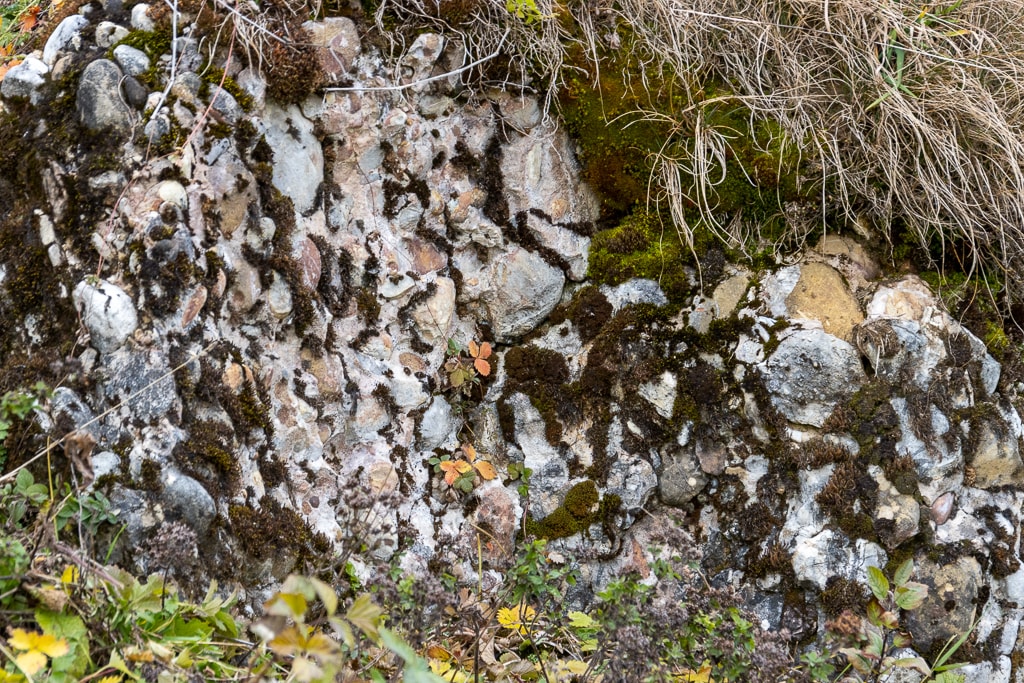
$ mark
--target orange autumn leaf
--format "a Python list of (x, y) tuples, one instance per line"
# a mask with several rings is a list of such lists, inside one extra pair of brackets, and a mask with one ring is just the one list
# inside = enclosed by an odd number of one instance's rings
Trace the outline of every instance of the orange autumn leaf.
[(468, 462), (472, 463), (476, 460), (477, 454), (474, 445), (467, 443), (463, 443), (461, 448)]
[(482, 478), (489, 481), (495, 479), (497, 476), (497, 472), (494, 466), (489, 462), (481, 460), (475, 463), (474, 466)]
[(41, 6), (35, 5), (26, 9), (19, 17), (20, 30), (24, 33), (30, 32), (38, 23), (38, 15), (41, 11)]
[(449, 486), (453, 485), (457, 478), (461, 475), (472, 470), (472, 465), (463, 460), (457, 460), (455, 461), (443, 461), (439, 463), (440, 467), (445, 473), (445, 481)]
[(475, 341), (471, 341), (468, 346), (470, 354), (474, 359), (474, 366), (481, 376), (489, 376), (491, 368), (490, 363), (485, 360), (492, 354), (492, 347), (487, 341), (478, 346)]

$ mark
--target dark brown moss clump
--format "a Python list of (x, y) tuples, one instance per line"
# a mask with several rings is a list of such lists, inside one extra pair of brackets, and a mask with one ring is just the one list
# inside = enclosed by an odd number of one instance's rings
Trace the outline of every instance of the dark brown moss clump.
[(213, 420), (203, 420), (194, 422), (189, 426), (190, 438), (176, 446), (173, 453), (185, 472), (202, 482), (211, 493), (230, 493), (230, 487), (236, 483), (239, 471), (234, 444), (234, 431), (229, 425)]
[(284, 507), (268, 495), (259, 500), (259, 509), (233, 504), (229, 509), (229, 518), (232, 534), (239, 542), (243, 551), (254, 559), (261, 560), (268, 559), (284, 551), (295, 552), (301, 561), (315, 558), (317, 554), (329, 550), (331, 544), (323, 535), (312, 531), (298, 513)]
[(268, 97), (285, 104), (298, 103), (314, 92), (321, 84), (322, 76), (318, 54), (307, 33), (300, 29), (297, 41), (286, 45), (273, 41), (269, 50), (267, 64), (267, 93)]

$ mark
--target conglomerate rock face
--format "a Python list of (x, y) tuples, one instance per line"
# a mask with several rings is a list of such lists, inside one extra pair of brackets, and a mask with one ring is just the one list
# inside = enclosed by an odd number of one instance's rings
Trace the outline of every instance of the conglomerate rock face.
[[(476, 580), (478, 534), (485, 533), (484, 571), (498, 577), (523, 533), (546, 537), (562, 554), (576, 556), (593, 589), (625, 570), (650, 575), (648, 542), (661, 524), (683, 524), (700, 545), (704, 570), (714, 582), (737, 584), (766, 623), (810, 638), (834, 608), (828, 597), (839, 582), (864, 581), (866, 567), (914, 555), (935, 590), (911, 628), (924, 649), (981, 616), (977, 641), (994, 643), (970, 680), (1007, 680), (1024, 598), (1019, 546), (1023, 470), (1017, 388), (977, 337), (950, 316), (924, 282), (912, 275), (886, 280), (860, 244), (830, 236), (799, 264), (759, 274), (731, 266), (687, 306), (670, 305), (656, 282), (637, 280), (599, 288), (585, 281), (597, 201), (580, 181), (571, 143), (530, 98), (496, 91), (465, 98), (455, 77), (380, 91), (395, 71), (341, 18), (307, 26), (324, 43), (323, 67), (332, 80), (357, 85), (285, 105), (266, 98), (266, 84), (254, 69), (234, 70), (222, 88), (203, 83), (195, 40), (180, 38), (176, 81), (142, 84), (145, 53), (108, 48), (127, 33), (128, 19), (98, 11), (64, 20), (41, 55), (3, 82), (4, 161), (22, 144), (31, 147), (24, 170), (0, 182), (7, 213), (1, 247), (5, 362), (70, 377), (53, 399), (53, 435), (80, 427), (95, 436), (93, 485), (108, 492), (127, 527), (121, 561), (153, 569), (143, 548), (167, 522), (184, 521), (196, 532), (206, 574), (237, 583), (254, 598), (300, 563), (350, 541), (368, 509), (385, 522), (368, 529), (377, 560), (393, 559), (415, 573), (441, 566), (463, 580)], [(410, 79), (424, 79), (458, 65), (461, 48), (429, 33), (418, 38), (401, 61)], [(446, 479), (438, 460), (490, 463)], [(160, 157), (151, 148), (174, 129), (189, 136)], [(148, 16), (136, 6), (131, 28), (145, 29)]]

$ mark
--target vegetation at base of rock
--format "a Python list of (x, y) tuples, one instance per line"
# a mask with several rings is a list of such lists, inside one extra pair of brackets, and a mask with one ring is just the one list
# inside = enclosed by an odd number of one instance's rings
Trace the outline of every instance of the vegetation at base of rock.
[[(699, 675), (715, 680), (746, 680), (752, 683), (828, 681), (844, 656), (857, 663), (872, 658), (873, 641), (861, 640), (869, 623), (898, 633), (890, 645), (899, 645), (898, 617), (867, 608), (868, 621), (848, 617), (850, 608), (863, 606), (863, 586), (832, 583), (835, 636), (840, 646), (852, 640), (861, 645), (810, 650), (796, 664), (782, 635), (761, 630), (733, 591), (709, 587), (707, 579), (681, 556), (656, 557), (649, 570), (658, 580), (652, 587), (637, 574), (620, 574), (582, 610), (565, 599), (578, 574), (573, 560), (550, 554), (545, 540), (529, 541), (519, 547), (502, 586), (493, 590), (466, 590), (457, 597), (434, 579), (414, 581), (392, 565), (379, 565), (368, 590), (350, 579), (350, 565), (344, 562), (322, 579), (290, 575), (263, 606), (263, 618), (244, 618), (235, 597), (216, 585), (192, 586), (190, 598), (169, 579), (195, 559), (185, 548), (168, 547), (196, 540), (185, 524), (165, 524), (161, 550), (152, 556), (162, 570), (143, 581), (118, 568), (88, 561), (73, 547), (83, 543), (94, 550), (101, 539), (117, 545), (120, 536), (108, 502), (98, 494), (55, 494), (23, 468), (12, 482), (0, 484), (0, 622), (8, 636), (3, 671), (13, 681), (30, 665), (37, 681), (106, 676), (184, 681), (197, 677), (246, 681), (254, 672), (264, 680), (324, 680), (337, 674), (375, 668), (382, 677), (419, 670), (426, 680), (467, 680), (476, 676), (485, 681), (535, 676), (551, 680), (593, 681), (626, 675), (629, 680), (677, 680)], [(258, 510), (234, 505), (229, 513), (253, 559), (270, 558), (308, 535), (298, 517), (264, 497)], [(871, 574), (872, 601), (915, 610), (926, 588), (910, 581), (906, 564), (897, 571), (892, 588)], [(586, 480), (569, 489), (564, 510), (576, 519), (597, 504), (597, 487)], [(484, 638), (501, 654), (497, 668), (476, 668), (471, 653)], [(938, 675), (950, 670), (951, 657), (967, 635), (940, 653), (927, 670)], [(35, 643), (23, 632), (55, 644), (44, 658), (20, 659)], [(248, 620), (258, 637), (254, 646), (239, 640)], [(51, 529), (56, 535), (38, 543), (40, 529)]]

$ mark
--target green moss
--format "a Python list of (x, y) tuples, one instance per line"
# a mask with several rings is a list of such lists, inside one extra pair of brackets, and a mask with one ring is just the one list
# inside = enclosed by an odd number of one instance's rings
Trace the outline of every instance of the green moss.
[(169, 27), (165, 28), (161, 27), (151, 31), (134, 30), (110, 48), (107, 54), (109, 59), (113, 59), (113, 51), (117, 46), (126, 45), (144, 52), (149, 59), (151, 65), (149, 69), (135, 78), (153, 90), (162, 90), (161, 72), (158, 66), (158, 60), (162, 55), (171, 53), (172, 32)]
[(247, 92), (231, 77), (225, 77), (223, 70), (217, 67), (210, 66), (202, 73), (201, 77), (205, 86), (219, 86), (231, 95), (245, 112), (252, 112), (254, 105), (253, 97)]
[(638, 209), (621, 221), (616, 227), (598, 232), (594, 237), (591, 246), (588, 275), (595, 283), (615, 285), (633, 278), (644, 278), (657, 281), (670, 301), (680, 303), (694, 292), (684, 266), (693, 262), (693, 256), (688, 249), (681, 244), (668, 217)]
[(856, 613), (863, 609), (866, 597), (864, 593), (864, 587), (856, 581), (837, 576), (829, 577), (825, 590), (821, 594), (820, 599), (822, 607), (828, 617), (835, 618), (847, 610)]
[(153, 459), (145, 458), (140, 465), (140, 473), (137, 489), (156, 492), (161, 490), (162, 486), (160, 478), (160, 465)]
[(596, 484), (591, 480), (587, 480), (573, 486), (566, 495), (563, 505), (575, 518), (580, 519), (586, 518), (595, 510), (599, 500), (598, 490)]
[(621, 498), (613, 494), (600, 497), (595, 483), (589, 479), (572, 486), (565, 496), (564, 503), (544, 519), (536, 520), (528, 516), (525, 526), (526, 534), (550, 540), (567, 537), (585, 532), (594, 524), (601, 524), (606, 535), (610, 538), (615, 537), (614, 519), (621, 508)]
[(368, 325), (376, 323), (379, 317), (381, 307), (377, 297), (376, 292), (366, 289), (359, 289), (355, 295), (356, 302), (358, 310), (363, 319)]
[[(738, 216), (757, 224), (763, 236), (773, 240), (785, 232), (782, 207), (793, 201), (806, 201), (810, 196), (799, 188), (798, 174), (800, 161), (795, 145), (790, 144), (777, 122), (757, 120), (724, 83), (701, 83), (699, 88), (669, 69), (657, 70), (649, 59), (643, 64), (637, 56), (645, 52), (631, 48), (635, 38), (627, 26), (620, 23), (619, 34), (621, 49), (598, 51), (599, 69), (592, 68), (593, 55), (578, 49), (570, 54), (558, 105), (567, 129), (576, 141), (585, 178), (602, 199), (602, 220), (612, 221), (648, 203), (651, 176), (659, 157), (686, 159), (694, 144), (693, 135), (698, 111), (703, 128), (729, 138), (724, 150), (724, 168), (714, 168), (714, 180), (690, 177), (682, 170), (681, 187), (700, 187), (710, 195), (708, 203), (723, 224)], [(610, 253), (635, 253), (650, 239), (629, 230), (617, 234)], [(685, 207), (698, 243), (711, 241), (711, 232), (703, 226), (696, 204)], [(674, 225), (667, 220), (664, 239), (680, 242)], [(696, 245), (698, 259), (702, 256), (703, 246)], [(653, 112), (656, 116), (644, 116), (639, 112)]]
[(548, 516), (540, 520), (526, 519), (526, 531), (528, 535), (551, 540), (572, 536), (581, 531), (580, 523), (565, 507), (559, 507)]

